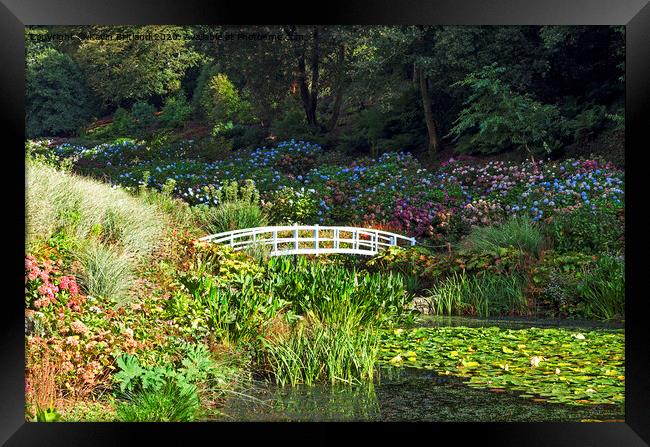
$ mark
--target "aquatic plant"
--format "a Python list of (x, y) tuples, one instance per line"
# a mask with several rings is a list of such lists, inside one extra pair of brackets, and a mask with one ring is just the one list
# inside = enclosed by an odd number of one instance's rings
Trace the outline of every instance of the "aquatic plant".
[(422, 327), (409, 330), (398, 329), (382, 332), (382, 338), (379, 363), (384, 365), (403, 366), (430, 369), (438, 374), (462, 377), (467, 385), (478, 388), (519, 392), (521, 397), (572, 405), (623, 404), (625, 388), (624, 335), (622, 330), (605, 331), (601, 330), (579, 331), (567, 329), (546, 329), (534, 328), (517, 330), (494, 327), (446, 327), (430, 328)]
[(291, 302), (293, 310), (304, 315), (309, 314), (325, 325), (350, 328), (372, 327), (399, 322), (407, 316), (404, 307), (409, 299), (402, 277), (396, 274), (369, 273), (350, 270), (342, 266), (309, 261), (305, 258), (299, 258), (293, 261), (287, 258), (273, 258), (269, 263), (270, 283), (274, 293)]
[(282, 385), (294, 385), (302, 383), (310, 385), (320, 382), (356, 384), (365, 381), (371, 381), (374, 377), (379, 345), (377, 334), (373, 330), (351, 331), (344, 327), (334, 326), (327, 326), (320, 324), (299, 323), (288, 336), (269, 341), (265, 339), (262, 354), (262, 362), (266, 364), (276, 382)]
[(464, 273), (455, 273), (429, 290), (433, 312), (438, 315), (458, 315), (469, 314), (483, 317), (525, 312), (527, 308), (527, 302), (524, 292), (525, 279), (520, 275), (503, 276), (486, 272), (471, 276)]
[(181, 387), (171, 380), (158, 389), (143, 389), (137, 392), (127, 394), (124, 402), (118, 403), (116, 410), (116, 420), (126, 422), (190, 422), (197, 419), (201, 410), (199, 398), (194, 387)]

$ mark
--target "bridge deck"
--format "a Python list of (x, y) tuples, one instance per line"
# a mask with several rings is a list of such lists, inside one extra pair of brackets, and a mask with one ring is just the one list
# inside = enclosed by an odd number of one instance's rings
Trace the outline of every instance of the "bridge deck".
[(231, 246), (235, 250), (242, 250), (252, 247), (271, 247), (270, 255), (275, 256), (305, 254), (315, 254), (313, 255), (340, 253), (345, 254), (373, 255), (386, 248), (394, 246), (411, 246), (416, 244), (416, 239), (381, 230), (344, 226), (294, 225), (292, 226), (272, 226), (241, 229), (207, 236), (199, 239), (208, 242), (219, 243)]

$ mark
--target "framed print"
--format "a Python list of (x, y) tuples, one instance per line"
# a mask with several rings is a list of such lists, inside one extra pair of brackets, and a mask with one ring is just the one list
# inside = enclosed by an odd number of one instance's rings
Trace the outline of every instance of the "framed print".
[(187, 436), (311, 435), (334, 427), (366, 436), (446, 434), (464, 445), (488, 440), (505, 445), (647, 445), (649, 437), (647, 328), (643, 292), (643, 131), (648, 120), (648, 48), (650, 7), (642, 0), (610, 4), (594, 0), (521, 4), (513, 2), (359, 2), (254, 6), (227, 2), (3, 2), (0, 10), (6, 171), (6, 196), (16, 209), (7, 212), (7, 268), (1, 439), (8, 445), (76, 445), (150, 442), (151, 433), (186, 443)]

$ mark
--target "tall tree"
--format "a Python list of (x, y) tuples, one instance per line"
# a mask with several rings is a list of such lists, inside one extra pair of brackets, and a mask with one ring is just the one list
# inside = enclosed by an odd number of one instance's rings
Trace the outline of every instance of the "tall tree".
[(153, 95), (166, 95), (178, 91), (181, 86), (181, 81), (187, 69), (200, 61), (201, 55), (189, 47), (188, 30), (177, 26), (160, 26), (149, 25), (138, 27), (128, 26), (109, 27), (99, 26), (87, 28), (90, 34), (96, 36), (104, 34), (115, 36), (119, 34), (126, 36), (130, 34), (142, 36), (167, 35), (176, 37), (167, 39), (116, 39), (88, 38), (81, 41), (74, 56), (84, 72), (90, 86), (102, 99), (105, 104), (119, 105), (141, 99), (146, 99)]

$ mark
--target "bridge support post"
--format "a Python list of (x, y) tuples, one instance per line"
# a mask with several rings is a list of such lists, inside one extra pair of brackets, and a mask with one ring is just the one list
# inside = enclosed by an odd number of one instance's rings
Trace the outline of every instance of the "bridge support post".
[(299, 244), (298, 233), (297, 224), (298, 223), (294, 224), (294, 229), (293, 233), (294, 241), (294, 249), (297, 250), (299, 249)]

